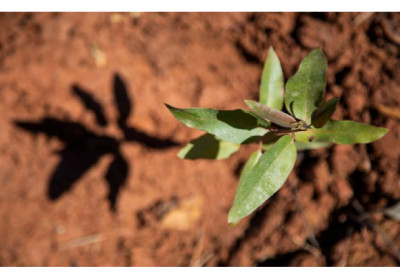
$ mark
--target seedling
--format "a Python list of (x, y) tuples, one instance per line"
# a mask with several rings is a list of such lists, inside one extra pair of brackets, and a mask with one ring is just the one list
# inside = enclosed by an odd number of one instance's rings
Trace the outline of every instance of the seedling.
[[(240, 145), (256, 142), (260, 143), (260, 148), (252, 153), (244, 167), (239, 180), (236, 196), (228, 216), (228, 223), (236, 224), (239, 220), (249, 215), (281, 188), (294, 166), (298, 150), (312, 149), (329, 146), (333, 143), (341, 144), (369, 143), (379, 139), (387, 133), (388, 129), (350, 121), (330, 120), (338, 102), (338, 97), (324, 102), (324, 93), (326, 85), (326, 75), (327, 61), (321, 49), (315, 49), (306, 56), (302, 61), (297, 72), (284, 84), (283, 74), (279, 59), (271, 46), (262, 74), (259, 101), (244, 100), (250, 110), (239, 109), (226, 111), (203, 108), (178, 109), (166, 104), (167, 107), (178, 120), (188, 126), (202, 130), (207, 133), (192, 141), (178, 153), (179, 157), (185, 159), (222, 159), (227, 158), (239, 150)], [(282, 111), (285, 103), (286, 112)]]

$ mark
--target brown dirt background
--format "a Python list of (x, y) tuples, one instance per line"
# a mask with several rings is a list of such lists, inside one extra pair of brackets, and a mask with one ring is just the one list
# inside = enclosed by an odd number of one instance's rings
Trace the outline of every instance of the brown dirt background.
[[(278, 266), (399, 266), (400, 224), (382, 214), (382, 210), (396, 203), (400, 198), (400, 122), (400, 13), (127, 13), (1, 13), (0, 21), (0, 266)], [(221, 109), (246, 108), (243, 99), (256, 99), (263, 65), (269, 46), (273, 46), (280, 58), (286, 79), (293, 74), (302, 58), (313, 48), (321, 47), (328, 58), (327, 97), (341, 97), (334, 119), (349, 119), (389, 128), (390, 132), (378, 142), (366, 145), (337, 145), (330, 148), (299, 153), (295, 169), (279, 192), (253, 214), (234, 227), (227, 224), (227, 214), (232, 204), (241, 167), (254, 147), (245, 147), (229, 159), (218, 161), (185, 161), (176, 157), (179, 148), (202, 132), (184, 126), (174, 119), (162, 103), (168, 103), (178, 107), (209, 107)], [(113, 156), (107, 152), (82, 173), (70, 189), (55, 200), (48, 199), (48, 183), (60, 160), (60, 153), (66, 142), (44, 133), (32, 133), (16, 125), (16, 121), (39, 123), (45, 117), (64, 123), (70, 122), (96, 134), (123, 140), (123, 134), (116, 124), (118, 116), (113, 96), (114, 75), (119, 75), (134, 105), (128, 120), (129, 126), (149, 135), (136, 141), (121, 141), (120, 150), (127, 163), (127, 179), (116, 198), (116, 211), (111, 211), (105, 174)], [(74, 84), (84, 89), (103, 106), (108, 125), (99, 127), (94, 116), (73, 93)], [(106, 149), (90, 138), (77, 138), (76, 146)], [(84, 149), (77, 153), (73, 168), (87, 159)], [(167, 139), (178, 144), (165, 149), (156, 143)], [(58, 126), (67, 133), (82, 133)]]

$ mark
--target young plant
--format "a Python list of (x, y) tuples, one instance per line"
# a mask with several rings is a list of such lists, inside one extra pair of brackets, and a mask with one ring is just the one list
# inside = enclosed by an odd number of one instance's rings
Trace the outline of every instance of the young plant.
[[(177, 154), (181, 159), (222, 159), (227, 158), (238, 150), (241, 144), (260, 142), (260, 148), (252, 153), (244, 167), (239, 180), (236, 196), (232, 207), (228, 215), (228, 223), (236, 224), (239, 220), (249, 215), (281, 188), (294, 166), (298, 150), (312, 149), (329, 146), (333, 143), (342, 144), (368, 143), (378, 140), (387, 133), (388, 129), (350, 121), (338, 121), (330, 119), (336, 108), (338, 97), (324, 102), (324, 93), (326, 85), (326, 72), (327, 64), (326, 59), (321, 49), (315, 49), (306, 56), (302, 61), (297, 72), (284, 84), (283, 74), (279, 59), (271, 46), (262, 74), (259, 101), (244, 100), (251, 111), (239, 109), (227, 111), (203, 108), (178, 109), (166, 104), (171, 113), (181, 122), (188, 126), (202, 130), (207, 133), (192, 141)], [(287, 112), (282, 112), (284, 103)]]

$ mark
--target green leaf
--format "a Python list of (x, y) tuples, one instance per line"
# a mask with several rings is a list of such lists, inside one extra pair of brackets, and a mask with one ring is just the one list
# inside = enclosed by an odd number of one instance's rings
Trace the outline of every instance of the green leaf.
[(320, 49), (315, 49), (303, 59), (296, 74), (291, 77), (286, 83), (285, 104), (287, 111), (297, 118), (304, 121), (308, 124), (310, 124), (312, 112), (319, 106), (322, 101), (326, 83), (325, 77), (327, 65), (326, 59), (323, 53)]
[(250, 172), (256, 164), (261, 156), (262, 156), (262, 152), (260, 150), (256, 150), (258, 151), (253, 152), (251, 156), (250, 156), (243, 169), (239, 180), (238, 187), (239, 189), (241, 185), (245, 180)]
[(284, 85), (282, 68), (278, 57), (272, 47), (270, 46), (267, 59), (265, 63), (262, 75), (260, 90), (260, 103), (261, 103), (275, 109), (280, 110), (282, 109), (283, 103)]
[(295, 141), (295, 144), (297, 151), (311, 150), (321, 148), (326, 148), (332, 145), (332, 143), (326, 142), (307, 142), (307, 143)]
[(314, 127), (319, 128), (323, 127), (326, 123), (331, 117), (335, 111), (339, 98), (333, 98), (320, 106), (313, 112), (311, 118), (311, 122)]
[(219, 140), (214, 136), (210, 134), (205, 134), (193, 140), (189, 143), (183, 148), (179, 151), (178, 156), (183, 159), (192, 159), (190, 160), (199, 159), (223, 159), (227, 158), (239, 150), (240, 146), (241, 145)]
[[(241, 186), (246, 179), (248, 175), (253, 168), (255, 166), (262, 154), (263, 153), (259, 150), (256, 151), (252, 153), (252, 154), (247, 161), (242, 171), (239, 181), (238, 185), (238, 189), (242, 187)], [(237, 223), (237, 221), (233, 222), (232, 221), (231, 225), (236, 225)]]
[(252, 112), (253, 112), (260, 117), (283, 127), (292, 128), (298, 127), (297, 126), (297, 121), (291, 116), (283, 112), (273, 108), (267, 106), (252, 100), (245, 100), (246, 105), (250, 108)]
[(259, 120), (248, 112), (243, 110), (221, 111), (213, 109), (201, 108), (178, 109), (166, 104), (167, 107), (178, 120), (189, 127), (193, 127), (207, 132), (214, 135), (220, 139), (231, 143), (240, 144), (250, 140), (256, 137), (262, 136), (269, 130), (259, 127)]
[(289, 136), (285, 135), (278, 140), (268, 151), (269, 152), (263, 154), (255, 165), (241, 183), (238, 188), (234, 202), (228, 216), (228, 223), (235, 223), (251, 213), (278, 190), (282, 186), (289, 175), (294, 165), (296, 158), (296, 150), (293, 139)]
[(388, 131), (388, 129), (360, 123), (355, 122), (351, 121), (341, 121), (329, 120), (324, 127), (320, 128), (313, 128), (309, 130), (295, 133), (295, 137), (297, 141), (302, 142), (332, 142), (340, 144), (345, 144), (368, 143), (375, 141), (379, 139), (385, 135)]

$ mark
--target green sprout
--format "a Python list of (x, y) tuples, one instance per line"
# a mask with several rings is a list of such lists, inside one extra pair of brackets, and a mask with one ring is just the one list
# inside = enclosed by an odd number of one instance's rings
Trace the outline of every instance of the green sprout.
[[(281, 188), (292, 170), (296, 161), (297, 151), (320, 148), (329, 146), (333, 143), (342, 144), (370, 143), (379, 139), (387, 133), (388, 129), (350, 121), (339, 121), (331, 119), (339, 99), (335, 98), (324, 102), (327, 62), (321, 49), (314, 49), (302, 61), (297, 72), (284, 84), (284, 77), (279, 59), (271, 46), (262, 74), (259, 101), (244, 100), (250, 110), (219, 110), (204, 108), (198, 108), (178, 109), (166, 104), (171, 113), (181, 122), (187, 126), (202, 130), (207, 133), (193, 140), (177, 154), (181, 159), (222, 159), (227, 158), (239, 150), (241, 144), (260, 143), (260, 148), (251, 154), (241, 173), (235, 199), (228, 215), (228, 223), (236, 224), (239, 220), (249, 215)], [(281, 111), (285, 103), (286, 112)]]

